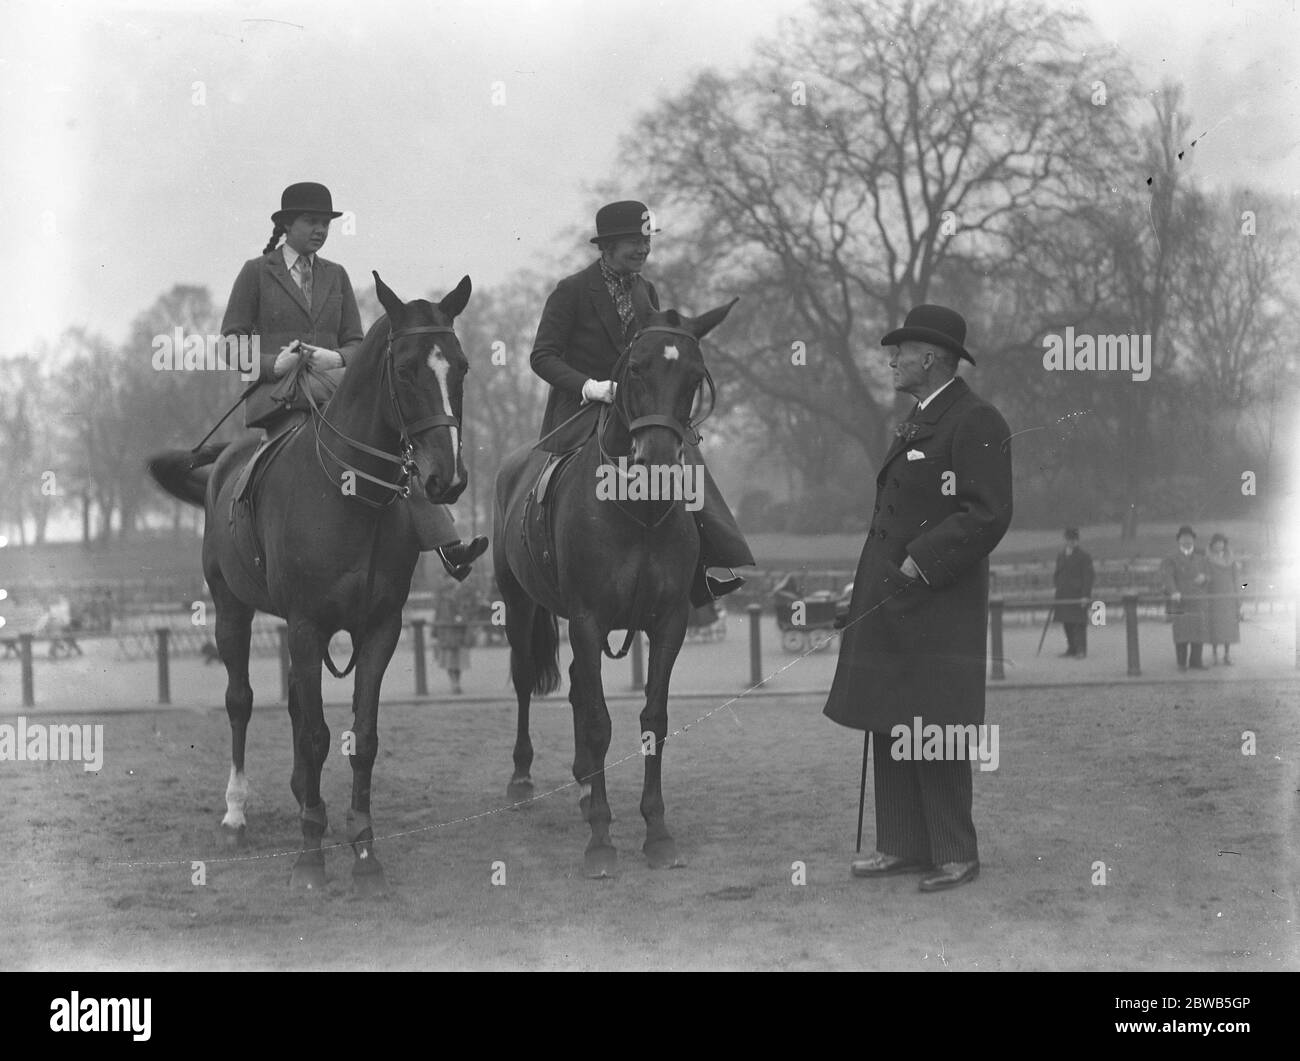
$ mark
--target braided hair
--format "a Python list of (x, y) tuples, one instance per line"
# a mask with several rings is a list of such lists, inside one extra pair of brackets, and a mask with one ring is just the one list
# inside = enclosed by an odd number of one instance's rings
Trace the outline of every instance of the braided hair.
[(263, 254), (269, 253), (276, 248), (280, 240), (286, 233), (286, 227), (282, 222), (276, 221), (270, 239), (263, 250)]

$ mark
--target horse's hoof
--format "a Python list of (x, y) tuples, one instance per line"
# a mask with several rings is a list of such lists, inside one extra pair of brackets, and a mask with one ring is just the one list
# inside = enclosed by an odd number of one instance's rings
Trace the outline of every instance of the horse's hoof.
[(534, 794), (534, 784), (529, 776), (521, 778), (512, 778), (507, 787), (507, 797), (513, 804), (531, 800)]
[(248, 841), (246, 833), (246, 826), (242, 825), (235, 827), (223, 823), (220, 827), (224, 845), (229, 848), (244, 849), (248, 847)]
[(293, 868), (290, 879), (290, 886), (292, 890), (312, 892), (324, 892), (326, 885), (326, 878), (323, 857), (318, 851), (314, 859), (304, 860), (304, 856), (300, 856)]
[(382, 898), (390, 894), (385, 872), (376, 858), (371, 854), (364, 860), (358, 859), (354, 862), (352, 886), (354, 896), (363, 899)]
[(643, 850), (652, 869), (681, 868), (685, 867), (687, 863), (679, 853), (675, 841), (670, 837), (645, 842)]
[(587, 878), (598, 879), (611, 878), (615, 876), (615, 872), (617, 857), (616, 849), (611, 845), (589, 846), (584, 855), (584, 871)]

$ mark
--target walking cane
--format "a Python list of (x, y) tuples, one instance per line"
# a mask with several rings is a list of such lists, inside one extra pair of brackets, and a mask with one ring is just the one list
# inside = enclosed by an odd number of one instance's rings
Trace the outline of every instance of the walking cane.
[(1047, 632), (1050, 627), (1054, 613), (1054, 606), (1049, 609), (1047, 617), (1036, 652), (1036, 656), (1040, 655), (1046, 636)]
[(870, 741), (870, 730), (866, 729), (864, 733), (864, 741), (860, 788), (860, 797), (857, 824), (857, 835), (855, 853), (860, 854), (865, 800), (865, 788), (867, 768), (868, 752)]

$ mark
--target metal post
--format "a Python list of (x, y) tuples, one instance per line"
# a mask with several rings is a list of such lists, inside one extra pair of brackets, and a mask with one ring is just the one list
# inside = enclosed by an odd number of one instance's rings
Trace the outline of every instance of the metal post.
[(637, 631), (634, 637), (631, 649), (631, 664), (632, 686), (633, 691), (641, 692), (645, 689), (644, 662), (641, 631)]
[(287, 703), (289, 699), (290, 679), (290, 658), (287, 635), (287, 626), (282, 626), (278, 628), (281, 687), (281, 701)]
[(417, 696), (428, 696), (428, 689), (425, 650), (425, 621), (421, 619), (413, 619), (412, 624), (414, 651), (415, 692)]
[(1125, 617), (1127, 649), (1127, 676), (1136, 677), (1141, 675), (1138, 634), (1138, 596), (1136, 592), (1130, 590), (1122, 596)]
[(989, 618), (991, 629), (991, 679), (996, 680), (1005, 680), (1003, 633), (1004, 599), (1000, 596), (989, 598)]
[(1295, 610), (1296, 638), (1296, 667), (1300, 670), (1300, 599), (1297, 599), (1294, 606)]
[(761, 604), (749, 604), (747, 609), (750, 631), (750, 687), (758, 686), (763, 681), (762, 666), (761, 633), (761, 620), (763, 609)]
[(170, 696), (169, 647), (170, 630), (164, 627), (156, 628), (157, 642), (158, 698), (159, 705), (170, 705), (171, 701)]
[(19, 638), (21, 659), (21, 672), (22, 702), (24, 707), (35, 707), (34, 690), (33, 655), (32, 651), (33, 634), (20, 634)]

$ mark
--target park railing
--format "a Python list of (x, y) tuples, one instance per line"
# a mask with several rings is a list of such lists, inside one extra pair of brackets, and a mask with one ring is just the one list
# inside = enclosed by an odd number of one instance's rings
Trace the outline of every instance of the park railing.
[[(1007, 613), (1047, 612), (1046, 624), (1051, 624), (1055, 608), (1064, 605), (1078, 605), (1085, 609), (1084, 622), (1096, 626), (1106, 626), (1104, 619), (1101, 623), (1091, 622), (1095, 604), (1107, 607), (1117, 605), (1122, 609), (1125, 623), (1127, 677), (1141, 676), (1140, 647), (1138, 633), (1139, 613), (1144, 610), (1149, 616), (1152, 605), (1162, 611), (1167, 608), (1171, 600), (1166, 594), (1145, 592), (1134, 589), (1115, 594), (1080, 598), (1059, 599), (1040, 597), (1007, 599), (1000, 595), (990, 595), (988, 611), (990, 638), (990, 679), (1005, 680), (1005, 657), (1003, 643), (1003, 631)], [(1214, 594), (1203, 593), (1183, 597), (1181, 602), (1183, 615), (1196, 603), (1229, 600), (1238, 604), (1255, 604), (1257, 611), (1261, 604), (1292, 606), (1296, 621), (1295, 666), (1300, 670), (1300, 601), (1284, 595), (1264, 593)], [(1201, 643), (1211, 643), (1207, 635)]]
[[(988, 604), (990, 680), (1005, 681), (1004, 628), (1008, 615), (1045, 613), (1050, 624), (1055, 607), (1073, 604), (1084, 606), (1086, 622), (1095, 605), (1118, 606), (1124, 615), (1127, 677), (1141, 676), (1139, 618), (1153, 615), (1153, 605), (1163, 609), (1169, 602), (1165, 595), (1135, 590), (1116, 594), (1061, 600), (1043, 597), (1007, 598), (993, 594)], [(503, 632), (500, 626), (479, 621), (453, 622), (414, 617), (403, 623), (410, 631), (410, 642), (414, 658), (414, 696), (428, 697), (427, 641), (436, 639), (435, 631), (444, 630), (449, 644), (467, 646), (490, 639), (500, 641)], [(172, 625), (158, 625), (152, 633), (159, 705), (171, 704), (171, 663), (178, 634)], [(1207, 602), (1228, 598), (1240, 604), (1270, 604), (1273, 612), (1280, 606), (1289, 607), (1295, 614), (1295, 667), (1300, 670), (1300, 600), (1292, 596), (1264, 593), (1220, 595), (1200, 594), (1193, 600)], [(748, 686), (753, 689), (765, 684), (761, 621), (766, 607), (753, 602), (745, 608), (749, 629)], [(25, 632), (16, 638), (21, 671), (22, 706), (35, 707), (34, 643), (48, 638)], [(280, 700), (287, 703), (290, 679), (287, 627), (281, 624), (273, 629), (280, 666)], [(630, 666), (633, 690), (642, 691), (645, 685), (644, 636), (638, 632), (632, 643)], [(1184, 606), (1193, 598), (1184, 598)]]

